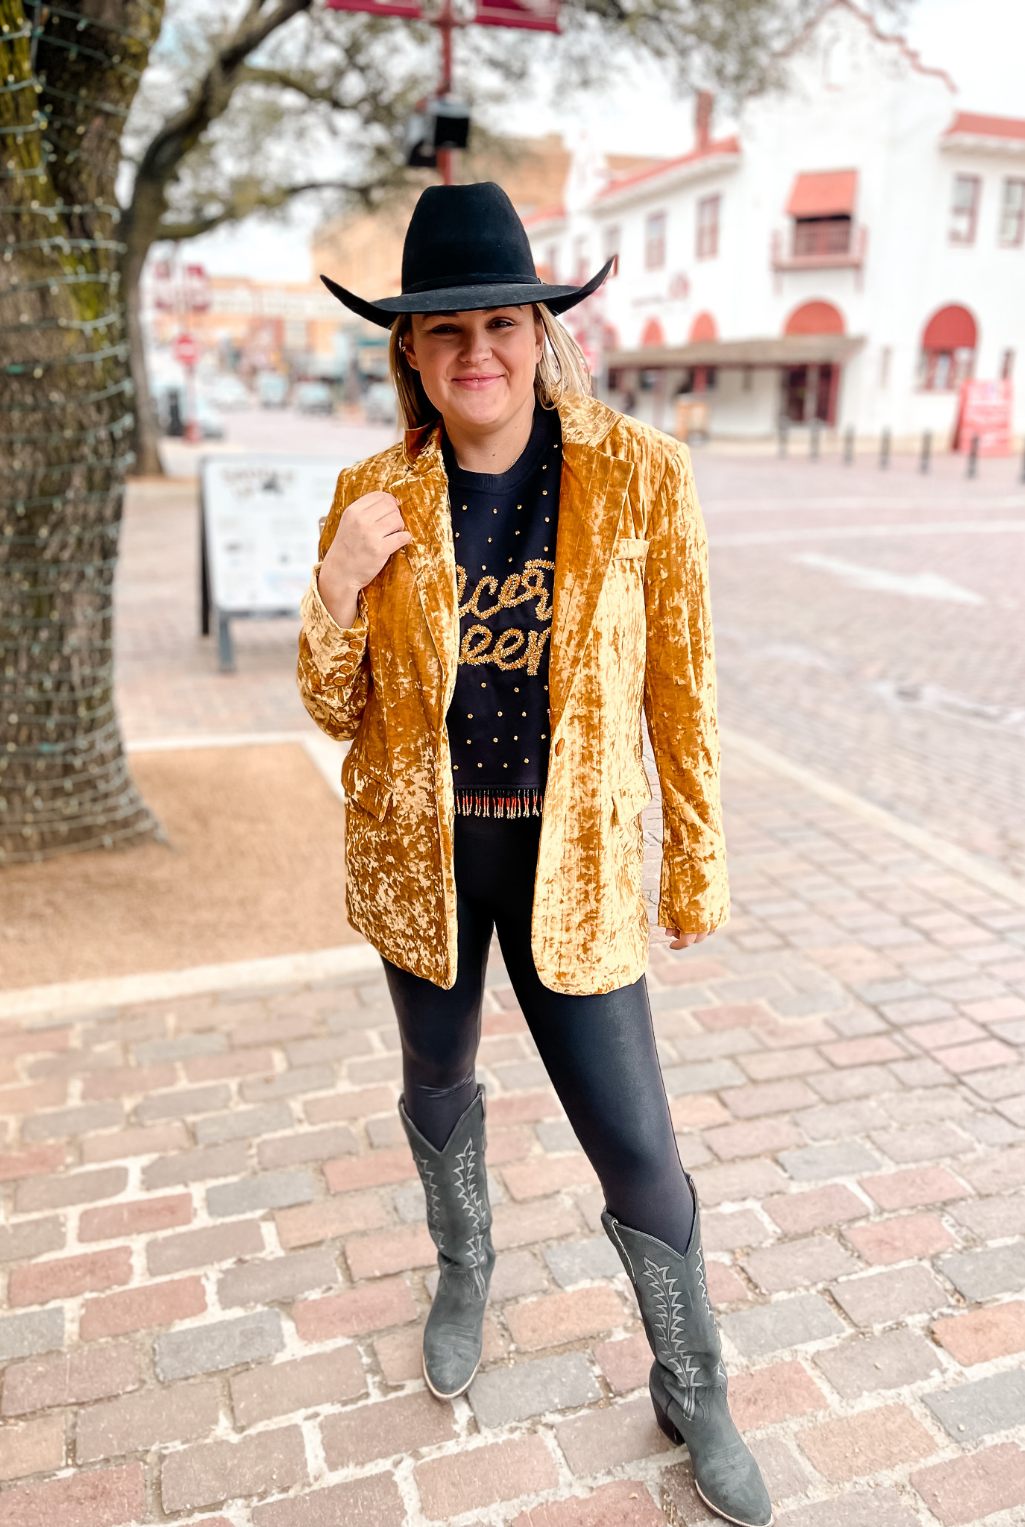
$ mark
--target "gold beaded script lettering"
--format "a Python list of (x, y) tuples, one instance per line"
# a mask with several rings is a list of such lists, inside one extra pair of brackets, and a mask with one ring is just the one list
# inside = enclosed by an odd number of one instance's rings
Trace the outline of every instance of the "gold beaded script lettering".
[[(531, 600), (536, 600), (534, 613), (538, 621), (551, 621), (552, 605), (544, 579), (546, 571), (554, 571), (554, 562), (534, 558), (526, 563), (523, 572), (510, 574), (499, 587), (498, 579), (488, 575), (479, 580), (470, 598), (464, 601), (467, 579), (466, 569), (457, 566), (457, 595), (460, 617), (471, 612), (484, 622), (501, 609), (511, 608)], [(537, 674), (550, 629), (525, 631), (515, 628), (506, 629), (497, 636), (486, 625), (477, 623), (468, 628), (462, 638), (459, 662), (474, 665), (492, 663), (504, 672), (525, 667), (530, 676)]]

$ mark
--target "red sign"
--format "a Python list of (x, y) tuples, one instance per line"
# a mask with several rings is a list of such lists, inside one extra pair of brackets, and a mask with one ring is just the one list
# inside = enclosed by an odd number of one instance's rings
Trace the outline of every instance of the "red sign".
[(973, 437), (978, 437), (980, 456), (1006, 456), (1011, 453), (1012, 385), (1010, 379), (995, 381), (967, 381), (963, 383), (953, 445), (953, 450), (969, 450)]
[(185, 298), (187, 310), (191, 312), (202, 312), (208, 310), (210, 303), (208, 279), (205, 268), (198, 264), (186, 264), (185, 269)]
[(173, 351), (176, 361), (186, 367), (192, 367), (196, 365), (200, 357), (201, 349), (199, 342), (194, 336), (188, 333), (183, 333), (178, 335), (174, 343)]
[(152, 271), (152, 285), (154, 305), (158, 311), (171, 312), (175, 308), (173, 276), (170, 260), (161, 260), (154, 263)]
[(475, 18), (476, 24), (552, 31), (558, 31), (558, 16), (560, 0), (476, 0)]
[[(467, 19), (476, 24), (550, 31), (558, 31), (558, 16), (561, 0), (475, 0), (474, 14)], [(326, 8), (410, 19), (435, 20), (431, 4), (423, 5), (417, 0), (325, 0)]]

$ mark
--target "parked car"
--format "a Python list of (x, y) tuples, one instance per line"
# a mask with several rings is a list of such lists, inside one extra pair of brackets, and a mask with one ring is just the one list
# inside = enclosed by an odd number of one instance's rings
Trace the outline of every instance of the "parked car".
[(226, 434), (224, 422), (219, 411), (213, 407), (203, 395), (197, 395), (195, 402), (195, 421), (199, 425), (203, 440), (222, 440)]
[(203, 386), (201, 396), (215, 408), (222, 410), (242, 409), (254, 406), (254, 400), (249, 390), (238, 376), (228, 373), (222, 373), (215, 376)]
[(370, 384), (363, 398), (364, 413), (367, 422), (389, 425), (395, 424), (397, 420), (397, 399), (390, 381), (378, 380)]
[(289, 386), (288, 378), (278, 373), (272, 372), (261, 372), (257, 377), (257, 393), (261, 407), (283, 407), (287, 406)]
[(330, 386), (322, 381), (310, 381), (299, 384), (295, 390), (294, 401), (298, 412), (306, 414), (332, 414), (334, 410), (334, 400)]

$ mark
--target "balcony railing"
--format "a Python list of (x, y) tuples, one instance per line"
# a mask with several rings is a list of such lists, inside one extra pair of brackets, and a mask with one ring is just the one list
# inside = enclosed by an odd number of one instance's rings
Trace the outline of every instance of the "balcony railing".
[(793, 256), (831, 255), (849, 254), (851, 246), (852, 224), (849, 219), (832, 221), (795, 221), (793, 232)]
[(789, 241), (777, 230), (772, 235), (772, 268), (776, 271), (828, 268), (850, 268), (860, 270), (864, 264), (867, 246), (867, 229), (862, 225), (839, 220), (816, 222), (794, 222)]

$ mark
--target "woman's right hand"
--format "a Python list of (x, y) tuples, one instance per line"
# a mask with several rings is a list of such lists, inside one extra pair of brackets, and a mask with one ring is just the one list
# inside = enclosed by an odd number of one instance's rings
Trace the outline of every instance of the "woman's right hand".
[(374, 491), (352, 502), (343, 512), (334, 538), (324, 557), (318, 576), (318, 587), (321, 599), (332, 618), (344, 630), (356, 623), (358, 591), (374, 579), (393, 553), (412, 539), (404, 524), (397, 500), (388, 492)]

